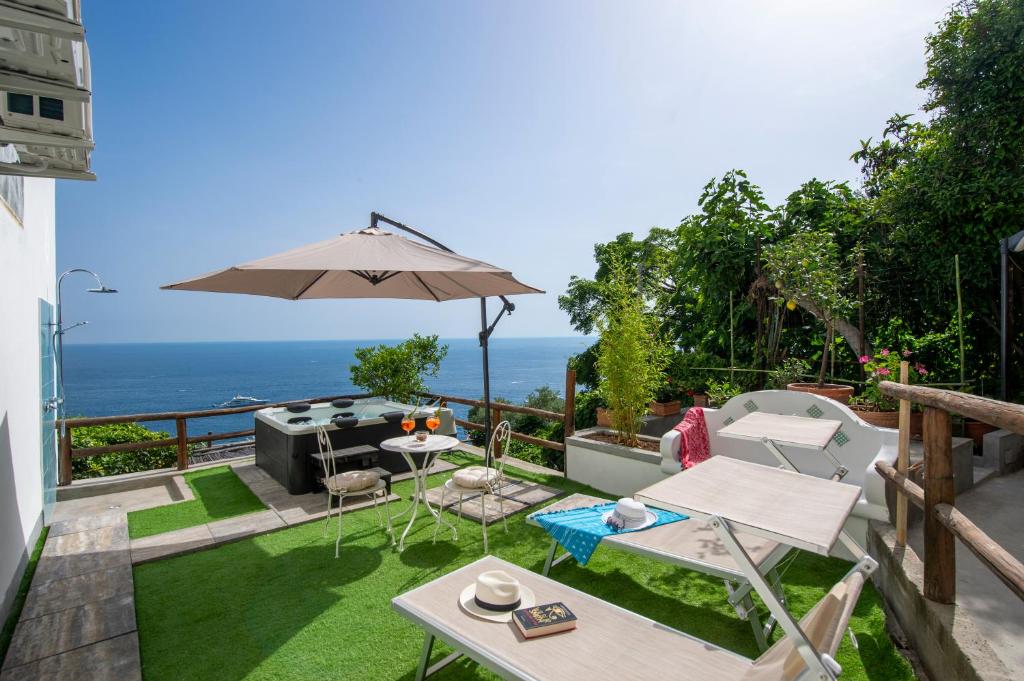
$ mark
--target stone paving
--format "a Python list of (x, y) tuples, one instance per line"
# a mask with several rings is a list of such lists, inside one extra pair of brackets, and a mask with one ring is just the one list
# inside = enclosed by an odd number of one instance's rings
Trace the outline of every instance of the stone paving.
[(134, 604), (134, 590), (130, 556), (126, 513), (108, 512), (103, 514), (58, 522), (52, 525), (0, 676), (0, 681), (71, 680), (81, 681), (116, 679), (126, 681), (141, 679), (141, 673)]
[[(526, 482), (512, 478), (506, 478), (502, 491), (504, 499), (504, 516), (507, 517), (531, 507), (544, 503), (562, 494), (562, 490), (530, 482)], [(477, 522), (481, 522), (481, 501), (479, 493), (464, 495), (462, 505), (462, 516)], [(487, 494), (483, 500), (483, 508), (489, 525), (503, 518), (497, 495)], [(436, 507), (440, 505), (443, 486), (438, 486), (427, 490), (427, 500)], [(446, 494), (444, 508), (452, 513), (458, 513), (458, 495)]]

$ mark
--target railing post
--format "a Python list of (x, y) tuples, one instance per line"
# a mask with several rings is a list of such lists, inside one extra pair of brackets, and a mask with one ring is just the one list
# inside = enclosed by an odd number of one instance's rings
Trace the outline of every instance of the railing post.
[(926, 407), (923, 420), (924, 460), (924, 543), (924, 596), (937, 603), (950, 604), (955, 602), (956, 583), (955, 562), (955, 538), (952, 532), (943, 525), (936, 514), (936, 505), (941, 504), (954, 505), (955, 497), (953, 474), (950, 414), (944, 410), (933, 407)]
[(72, 484), (72, 428), (68, 427), (60, 428), (58, 423), (59, 453), (59, 458), (58, 481), (59, 486), (66, 486)]
[[(492, 461), (502, 457), (503, 454), (500, 440), (493, 440)], [(500, 409), (496, 408), (492, 408), (492, 422), (494, 428), (502, 421), (502, 413)], [(490, 441), (490, 434), (488, 434), (488, 441)]]
[(188, 466), (187, 419), (179, 417), (175, 420), (176, 425), (177, 447), (177, 466), (178, 470), (186, 470)]
[(565, 380), (564, 419), (564, 437), (569, 437), (575, 434), (575, 399), (576, 377), (576, 371), (571, 368), (567, 368)]
[[(896, 470), (901, 474), (906, 476), (909, 463), (909, 453), (911, 402), (902, 398), (899, 402), (899, 415), (898, 454)], [(896, 547), (906, 547), (908, 516), (908, 501), (905, 495), (897, 493), (896, 498)], [(899, 380), (901, 384), (907, 384), (909, 380), (909, 362), (901, 360)]]

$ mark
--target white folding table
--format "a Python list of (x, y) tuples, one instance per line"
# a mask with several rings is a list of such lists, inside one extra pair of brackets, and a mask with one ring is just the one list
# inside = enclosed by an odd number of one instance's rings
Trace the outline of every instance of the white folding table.
[[(753, 412), (716, 431), (721, 437), (761, 442), (768, 449), (784, 468), (798, 473), (802, 473), (783, 452), (780, 447), (785, 446), (816, 451), (826, 457), (835, 467), (831, 480), (840, 482), (850, 471), (827, 449), (842, 425), (841, 421), (829, 419), (819, 419), (801, 416), (776, 414), (764, 412)], [(863, 555), (864, 551), (846, 532), (842, 532), (839, 538), (854, 557)]]
[[(838, 665), (827, 654), (820, 654), (777, 596), (737, 538), (736, 533), (752, 534), (825, 556), (844, 532), (843, 527), (860, 496), (860, 487), (722, 456), (715, 456), (706, 461), (637, 492), (634, 498), (649, 505), (688, 515), (693, 519), (707, 521), (783, 630), (790, 637), (814, 678), (834, 679)], [(856, 555), (862, 556), (851, 571), (860, 571), (869, 576), (877, 567), (877, 563), (861, 549)]]

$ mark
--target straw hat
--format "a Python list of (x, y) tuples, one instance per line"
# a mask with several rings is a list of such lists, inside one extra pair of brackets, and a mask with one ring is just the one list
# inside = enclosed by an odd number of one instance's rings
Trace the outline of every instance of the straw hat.
[(466, 612), (480, 618), (496, 622), (506, 622), (510, 620), (514, 610), (535, 605), (535, 597), (532, 591), (506, 572), (501, 570), (494, 570), (480, 573), (473, 584), (468, 585), (459, 596), (460, 605)]
[(633, 530), (643, 529), (657, 522), (657, 516), (646, 508), (645, 504), (630, 498), (620, 498), (613, 510), (603, 513), (602, 520), (607, 523), (610, 517), (614, 524), (624, 529)]

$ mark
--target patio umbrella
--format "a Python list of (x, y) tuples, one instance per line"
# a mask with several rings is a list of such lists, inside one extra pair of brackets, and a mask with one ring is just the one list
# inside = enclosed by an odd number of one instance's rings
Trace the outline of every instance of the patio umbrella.
[[(480, 298), (481, 320), (480, 342), (482, 350), (486, 437), (490, 438), (491, 422), (489, 386), (488, 339), (502, 316), (516, 308), (505, 296), (545, 292), (519, 282), (509, 271), (459, 254), (419, 231), (376, 213), (371, 213), (370, 227), (172, 284), (164, 285), (161, 289), (253, 294), (294, 300), (309, 299), (381, 298), (432, 300), (436, 302), (472, 298)], [(502, 308), (492, 323), (487, 322), (487, 297), (500, 297)], [(377, 228), (378, 222), (384, 222), (418, 237), (422, 242)]]

